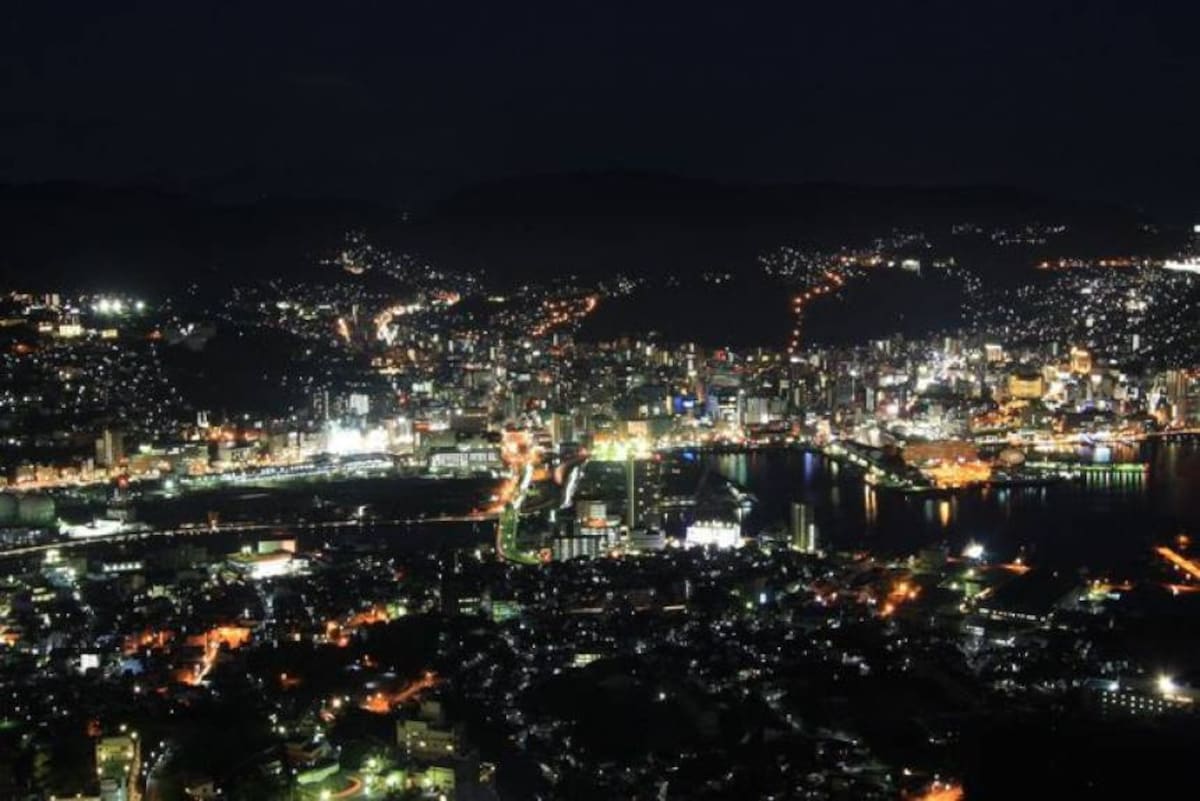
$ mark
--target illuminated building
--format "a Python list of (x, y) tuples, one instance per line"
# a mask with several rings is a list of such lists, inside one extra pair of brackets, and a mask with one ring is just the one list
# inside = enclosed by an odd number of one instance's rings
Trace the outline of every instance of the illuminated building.
[(627, 543), (628, 548), (633, 551), (659, 551), (664, 549), (666, 544), (665, 534), (661, 530), (653, 529), (638, 529), (629, 531)]
[(1174, 369), (1165, 371), (1165, 395), (1171, 411), (1171, 422), (1176, 425), (1184, 425), (1192, 423), (1200, 416), (1200, 380), (1197, 380), (1197, 375), (1187, 370)]
[(1072, 347), (1070, 354), (1070, 368), (1072, 372), (1080, 374), (1086, 374), (1091, 372), (1093, 366), (1092, 357), (1089, 351), (1085, 349), (1077, 347)]
[(488, 412), (485, 408), (474, 407), (453, 410), (449, 424), (450, 430), (476, 436), (484, 434), (488, 427)]
[(1030, 400), (1035, 400), (1043, 397), (1046, 389), (1044, 377), (1039, 372), (1022, 370), (1010, 374), (1008, 378), (1008, 393), (1013, 399)]
[(979, 603), (978, 610), (984, 616), (993, 619), (1033, 625), (1046, 625), (1059, 607), (1069, 596), (1073, 586), (1071, 579), (1050, 571), (1032, 570), (1002, 585)]
[(464, 443), (460, 446), (439, 448), (430, 452), (429, 471), (436, 474), (473, 474), (502, 469), (503, 463), (499, 447), (491, 445)]
[(1163, 267), (1168, 270), (1181, 272), (1200, 273), (1200, 224), (1193, 225), (1193, 231), (1190, 243), (1189, 252), (1176, 259), (1170, 259), (1163, 263)]
[(549, 426), (552, 444), (556, 446), (561, 443), (574, 441), (575, 437), (575, 428), (573, 416), (563, 412), (555, 412), (550, 415)]
[(335, 422), (330, 422), (324, 432), (324, 452), (339, 456), (385, 452), (388, 447), (388, 430), (383, 427), (361, 429), (356, 426), (343, 426)]
[(551, 556), (555, 561), (566, 561), (578, 558), (596, 558), (602, 554), (605, 541), (602, 537), (586, 536), (561, 536), (553, 539), (550, 544)]
[(100, 795), (101, 801), (125, 801), (132, 796), (128, 787), (138, 767), (140, 750), (136, 734), (102, 737), (95, 745), (95, 762), (101, 790)]
[(631, 530), (638, 528), (657, 524), (661, 499), (661, 462), (656, 459), (635, 459), (631, 457), (626, 462), (626, 525)]
[(707, 397), (707, 413), (710, 419), (731, 423), (739, 423), (743, 417), (743, 409), (744, 393), (735, 386), (710, 386)]
[(355, 415), (364, 417), (368, 415), (370, 408), (370, 399), (368, 395), (364, 393), (355, 392), (350, 394), (347, 400), (347, 408), (350, 413)]
[(56, 332), (59, 337), (68, 339), (82, 336), (84, 330), (81, 324), (77, 320), (69, 319), (56, 327)]
[(810, 507), (806, 504), (794, 501), (791, 505), (790, 530), (792, 548), (801, 552), (813, 554), (818, 552), (817, 533), (816, 526), (812, 519), (812, 513)]
[(766, 397), (754, 396), (745, 399), (742, 421), (742, 425), (749, 426), (766, 424), (772, 420), (773, 416), (771, 410), (771, 399)]
[(599, 462), (624, 462), (630, 459), (641, 459), (648, 458), (652, 453), (649, 443), (643, 438), (625, 439), (598, 436), (593, 443), (590, 456), (591, 460)]
[(454, 728), (440, 725), (438, 720), (419, 719), (401, 721), (397, 726), (397, 734), (398, 742), (409, 758), (430, 761), (443, 760), (455, 754), (458, 748), (459, 734)]
[(230, 556), (228, 562), (230, 567), (254, 580), (283, 576), (293, 572), (300, 567), (301, 561), (296, 559), (290, 551), (280, 549), (272, 551), (255, 553), (238, 553)]
[(937, 440), (926, 442), (911, 442), (904, 447), (903, 454), (905, 461), (911, 464), (922, 464), (929, 461), (953, 461), (957, 460), (972, 461), (978, 459), (978, 447), (973, 443), (961, 440)]
[(1200, 710), (1200, 693), (1193, 689), (1179, 686), (1169, 677), (1159, 676), (1153, 679), (1122, 680), (1090, 682), (1099, 702), (1101, 713), (1108, 717), (1128, 716), (1145, 717), (1172, 714), (1194, 713)]
[(1190, 258), (1168, 260), (1164, 264), (1164, 268), (1171, 271), (1200, 273), (1200, 258), (1194, 257)]
[(686, 541), (688, 545), (705, 547), (710, 546), (720, 549), (726, 549), (736, 547), (741, 544), (741, 528), (736, 522), (714, 521), (698, 521), (688, 526), (686, 533)]
[(124, 439), (123, 433), (109, 428), (105, 428), (95, 442), (95, 461), (98, 466), (109, 467), (117, 465), (125, 458)]
[(145, 566), (143, 560), (102, 560), (99, 564), (99, 573), (106, 575), (128, 573), (135, 573), (143, 571)]
[(389, 450), (394, 453), (410, 453), (415, 445), (414, 429), (412, 420), (406, 417), (399, 417), (388, 422), (385, 427), (388, 433)]
[(609, 515), (607, 505), (603, 500), (579, 500), (575, 506), (576, 513), (573, 533), (557, 537), (551, 541), (551, 553), (554, 560), (563, 561), (576, 558), (595, 558), (616, 545), (620, 534), (620, 519)]

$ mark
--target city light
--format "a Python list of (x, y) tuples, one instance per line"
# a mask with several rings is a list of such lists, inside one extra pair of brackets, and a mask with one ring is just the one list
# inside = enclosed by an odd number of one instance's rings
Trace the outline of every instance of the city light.
[[(514, 178), (399, 212), (389, 204), (245, 202), (162, 196), (96, 216), (87, 191), (12, 185), (6, 257), (20, 286), (0, 292), (0, 739), (0, 786), (32, 798), (291, 797), (307, 799), (508, 797), (514, 782), (549, 801), (585, 791), (598, 798), (840, 797), (951, 801), (1004, 788), (970, 756), (984, 743), (992, 760), (1083, 793), (1136, 770), (1075, 736), (1083, 758), (1062, 762), (1059, 734), (1096, 727), (1112, 754), (1188, 730), (1200, 708), (1193, 651), (1172, 641), (1192, 631), (1200, 582), (1187, 501), (1197, 489), (1191, 458), (1200, 437), (1199, 227), (1191, 233), (1146, 211), (1094, 210), (981, 187), (947, 190), (916, 175), (918, 187), (730, 186), (609, 174), (569, 180)], [(1046, 747), (986, 735), (1011, 708)], [(318, 190), (329, 165), (296, 173)], [(280, 170), (248, 170), (265, 192)], [(379, 121), (348, 113), (336, 131)], [(897, 749), (897, 721), (918, 740)], [(147, 301), (115, 288), (154, 287)]]

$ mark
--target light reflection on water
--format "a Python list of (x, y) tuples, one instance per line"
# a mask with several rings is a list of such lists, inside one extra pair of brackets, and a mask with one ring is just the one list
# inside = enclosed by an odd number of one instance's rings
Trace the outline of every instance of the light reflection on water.
[(909, 495), (866, 487), (853, 472), (814, 453), (795, 451), (767, 451), (709, 456), (712, 468), (751, 490), (760, 501), (745, 522), (749, 534), (786, 523), (789, 505), (794, 499), (811, 505), (823, 542), (842, 548), (868, 547), (882, 553), (906, 555), (927, 544), (945, 542), (954, 550), (975, 539), (998, 558), (1013, 558), (1023, 547), (1030, 558), (1058, 565), (1112, 567), (1145, 560), (1152, 544), (1185, 532), (1200, 536), (1200, 442), (1149, 443), (1136, 451), (1125, 446), (1113, 447), (1114, 462), (1140, 457), (1150, 464), (1147, 474), (1103, 476), (1052, 486), (977, 489), (945, 497)]

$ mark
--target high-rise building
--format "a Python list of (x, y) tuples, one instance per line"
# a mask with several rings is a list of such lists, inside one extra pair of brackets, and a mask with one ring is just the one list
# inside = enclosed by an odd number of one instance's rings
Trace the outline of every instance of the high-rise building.
[(551, 540), (550, 547), (552, 558), (559, 561), (581, 557), (594, 558), (613, 546), (618, 542), (620, 531), (620, 517), (609, 515), (607, 504), (601, 500), (588, 499), (577, 501), (575, 507), (575, 518), (573, 530), (565, 532)]
[(636, 459), (631, 456), (626, 460), (626, 524), (631, 531), (636, 528), (653, 527), (658, 526), (662, 492), (661, 464), (656, 458)]
[(575, 438), (575, 430), (574, 421), (572, 415), (563, 411), (555, 411), (550, 415), (549, 427), (551, 436), (552, 444), (557, 447), (560, 443), (573, 441)]
[(1177, 425), (1190, 425), (1200, 418), (1200, 382), (1194, 374), (1186, 370), (1172, 369), (1165, 372), (1165, 395), (1171, 409), (1171, 422)]
[(568, 536), (554, 537), (550, 542), (551, 558), (556, 561), (566, 561), (578, 558), (592, 559), (598, 557), (604, 550), (606, 542), (603, 538), (594, 536)]
[(1085, 349), (1077, 347), (1072, 347), (1070, 354), (1070, 368), (1072, 372), (1080, 374), (1086, 374), (1091, 372), (1093, 364), (1091, 355), (1089, 351)]
[(349, 395), (347, 402), (348, 411), (353, 414), (359, 416), (368, 416), (370, 409), (370, 397), (364, 393), (354, 392)]
[(812, 510), (808, 505), (800, 502), (793, 502), (791, 506), (791, 523), (790, 530), (792, 547), (796, 550), (806, 553), (818, 553), (818, 547), (816, 526), (812, 519)]
[(761, 396), (751, 396), (746, 398), (743, 407), (743, 416), (741, 421), (743, 425), (760, 425), (768, 423), (772, 419), (770, 398)]
[(105, 428), (95, 442), (95, 461), (97, 465), (108, 467), (117, 465), (125, 458), (124, 441), (124, 436), (122, 432), (111, 429)]

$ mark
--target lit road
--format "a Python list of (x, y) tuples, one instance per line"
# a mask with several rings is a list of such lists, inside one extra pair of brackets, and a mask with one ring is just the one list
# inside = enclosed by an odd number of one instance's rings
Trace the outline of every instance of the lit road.
[[(128, 801), (143, 801), (143, 795), (140, 788), (140, 778), (142, 770), (142, 744), (140, 740), (135, 739), (134, 746), (134, 756), (128, 770), (128, 774), (127, 787), (129, 792)], [(133, 736), (136, 738), (136, 731)]]
[(1171, 563), (1188, 574), (1193, 578), (1200, 579), (1200, 564), (1183, 556), (1169, 547), (1164, 546), (1160, 546), (1155, 549), (1158, 554)]
[(345, 799), (354, 797), (363, 789), (364, 783), (356, 774), (349, 777), (350, 784), (344, 789), (336, 793), (333, 793), (330, 797), (334, 799)]
[(173, 748), (168, 745), (163, 748), (147, 771), (144, 796), (145, 801), (163, 801), (161, 783), (158, 776), (169, 760)]
[(519, 550), (517, 546), (517, 536), (522, 505), (526, 495), (532, 474), (532, 464), (526, 464), (524, 468), (515, 498), (503, 508), (497, 526), (497, 538), (496, 549), (501, 558), (518, 564), (531, 565), (540, 564), (540, 560), (536, 554)]
[(416, 698), (423, 692), (438, 685), (440, 679), (432, 672), (427, 672), (419, 679), (415, 680), (399, 691), (394, 693), (379, 692), (367, 697), (360, 707), (364, 710), (378, 714), (388, 714), (394, 706), (401, 705)]
[(542, 563), (537, 553), (520, 550), (517, 545), (520, 516), (547, 507), (544, 503), (537, 510), (523, 509), (533, 479), (535, 466), (540, 462), (540, 450), (530, 442), (529, 433), (522, 431), (507, 432), (501, 456), (513, 472), (513, 477), (505, 483), (501, 496), (496, 534), (496, 552), (502, 560), (524, 565), (534, 565)]
[(792, 335), (789, 341), (789, 351), (794, 354), (800, 350), (803, 315), (803, 311), (805, 303), (818, 297), (835, 291), (845, 284), (845, 278), (832, 271), (826, 271), (823, 276), (825, 280), (815, 284), (793, 297), (792, 313), (794, 317)]

